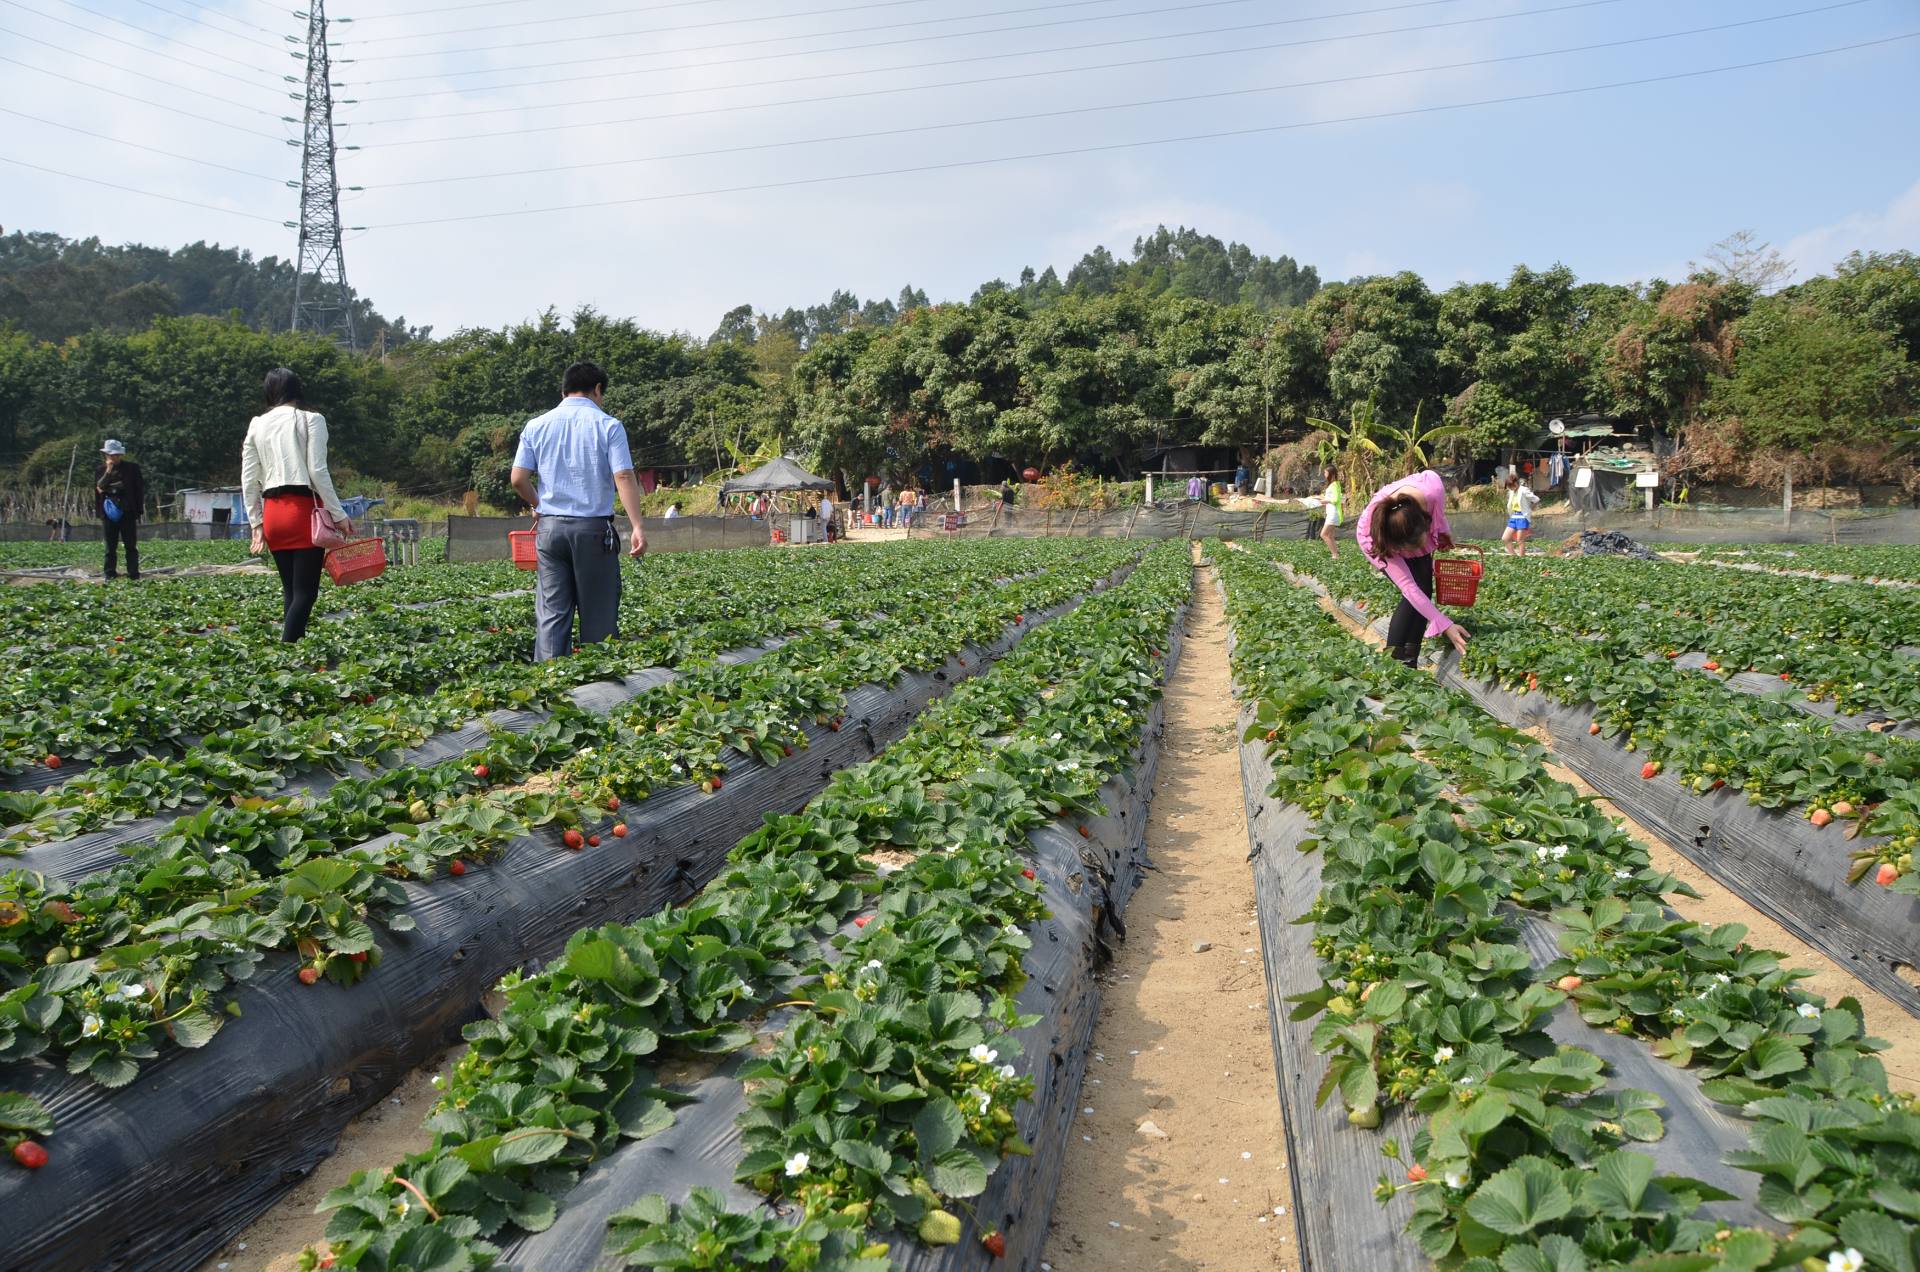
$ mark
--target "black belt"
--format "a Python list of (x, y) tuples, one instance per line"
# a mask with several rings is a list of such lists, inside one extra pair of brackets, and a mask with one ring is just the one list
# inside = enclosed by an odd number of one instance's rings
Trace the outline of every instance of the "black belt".
[(293, 496), (315, 497), (311, 488), (303, 485), (277, 486), (263, 491), (263, 498), (275, 498)]

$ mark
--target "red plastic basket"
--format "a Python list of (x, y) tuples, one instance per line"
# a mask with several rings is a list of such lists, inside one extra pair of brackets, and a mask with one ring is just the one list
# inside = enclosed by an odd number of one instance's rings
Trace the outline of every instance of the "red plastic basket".
[(384, 573), (387, 563), (383, 538), (365, 538), (351, 541), (326, 553), (324, 567), (335, 584), (342, 586), (376, 577)]
[(1470, 546), (1464, 550), (1481, 554), (1479, 559), (1463, 557), (1437, 557), (1434, 562), (1435, 598), (1439, 604), (1454, 607), (1473, 607), (1477, 596), (1477, 589), (1484, 572), (1484, 551), (1477, 547)]
[(512, 561), (517, 568), (524, 570), (536, 570), (538, 565), (537, 540), (535, 530), (509, 532)]

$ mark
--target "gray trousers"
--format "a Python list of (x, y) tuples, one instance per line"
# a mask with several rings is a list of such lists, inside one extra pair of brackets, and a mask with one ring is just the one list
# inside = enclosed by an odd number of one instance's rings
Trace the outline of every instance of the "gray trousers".
[(542, 516), (537, 525), (538, 558), (535, 661), (544, 661), (570, 654), (575, 644), (573, 633), (575, 613), (579, 616), (579, 645), (604, 641), (616, 632), (621, 588), (621, 555), (618, 543), (611, 553), (604, 548), (610, 520), (603, 518), (578, 518)]

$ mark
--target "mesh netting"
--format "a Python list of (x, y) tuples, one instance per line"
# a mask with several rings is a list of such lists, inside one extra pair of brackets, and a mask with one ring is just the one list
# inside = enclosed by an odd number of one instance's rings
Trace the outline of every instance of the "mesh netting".
[[(682, 517), (669, 519), (645, 518), (643, 522), (649, 552), (673, 552), (767, 546), (770, 534), (767, 522), (745, 517)], [(533, 522), (527, 518), (497, 517), (449, 517), (447, 523), (447, 562), (458, 564), (510, 560), (509, 532), (529, 530)], [(619, 531), (623, 539), (630, 529), (626, 518), (618, 518)]]

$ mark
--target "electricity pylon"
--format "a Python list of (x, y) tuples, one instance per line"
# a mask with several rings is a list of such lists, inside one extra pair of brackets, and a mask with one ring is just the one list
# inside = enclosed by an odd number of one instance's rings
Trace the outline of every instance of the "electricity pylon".
[(335, 338), (352, 350), (355, 346), (351, 299), (345, 275), (330, 70), (324, 0), (309, 0), (299, 220), (298, 239), (295, 287), (291, 325), (294, 330), (311, 330)]

